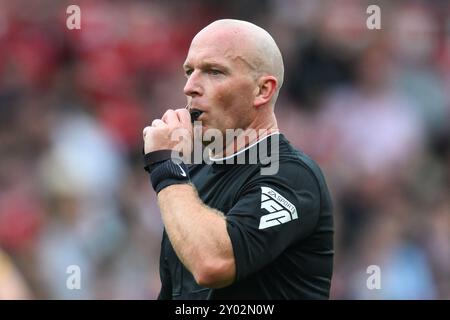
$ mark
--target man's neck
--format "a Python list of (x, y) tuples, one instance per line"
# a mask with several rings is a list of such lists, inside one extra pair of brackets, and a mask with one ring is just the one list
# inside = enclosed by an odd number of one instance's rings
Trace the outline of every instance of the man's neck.
[(226, 133), (225, 135), (223, 145), (225, 146), (222, 152), (213, 154), (211, 152), (210, 159), (216, 159), (225, 158), (233, 155), (245, 149), (270, 135), (274, 134), (279, 132), (279, 131), (275, 117), (273, 115), (273, 119), (269, 119), (269, 121), (250, 124), (245, 130), (239, 129), (229, 131), (228, 138)]

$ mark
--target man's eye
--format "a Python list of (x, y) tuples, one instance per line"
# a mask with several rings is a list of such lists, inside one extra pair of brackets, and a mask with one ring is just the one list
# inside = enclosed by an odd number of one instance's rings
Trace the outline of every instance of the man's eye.
[(208, 72), (209, 74), (216, 75), (222, 74), (223, 73), (219, 70), (215, 69), (210, 69)]
[(186, 76), (190, 76), (192, 74), (193, 70), (191, 69), (187, 69), (186, 71), (185, 69), (185, 74)]

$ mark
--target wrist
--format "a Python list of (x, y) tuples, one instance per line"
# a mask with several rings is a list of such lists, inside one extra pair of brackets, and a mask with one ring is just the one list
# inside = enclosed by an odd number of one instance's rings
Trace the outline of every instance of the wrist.
[(152, 185), (157, 194), (166, 187), (176, 184), (186, 184), (190, 183), (189, 171), (187, 165), (183, 163), (180, 157), (174, 157), (172, 150), (158, 150), (160, 151), (151, 152), (144, 155), (145, 170), (149, 173)]

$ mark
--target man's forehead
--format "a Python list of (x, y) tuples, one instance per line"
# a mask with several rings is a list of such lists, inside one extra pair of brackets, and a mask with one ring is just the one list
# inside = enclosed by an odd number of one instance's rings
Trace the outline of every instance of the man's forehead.
[(247, 48), (251, 42), (251, 39), (247, 33), (236, 29), (224, 28), (220, 28), (216, 27), (214, 28), (206, 28), (199, 32), (193, 39), (191, 43), (190, 49), (201, 50), (207, 49), (210, 51), (215, 51), (222, 54), (233, 52), (239, 53), (247, 49)]
[(218, 44), (213, 46), (208, 45), (202, 46), (191, 46), (187, 55), (185, 63), (186, 64), (200, 63), (214, 65), (224, 65), (228, 64), (236, 59), (240, 54), (232, 48)]
[(211, 37), (208, 35), (204, 37), (197, 37), (198, 35), (193, 39), (185, 63), (193, 63), (196, 61), (201, 61), (202, 63), (217, 64), (228, 64), (234, 62), (238, 62), (243, 60), (247, 60), (248, 52), (247, 45), (241, 41), (235, 41), (236, 38), (224, 36)]
[(219, 52), (212, 50), (197, 50), (192, 47), (189, 51), (184, 64), (190, 64), (199, 63), (213, 65), (220, 65), (227, 64), (231, 60), (233, 60), (234, 56), (231, 52)]

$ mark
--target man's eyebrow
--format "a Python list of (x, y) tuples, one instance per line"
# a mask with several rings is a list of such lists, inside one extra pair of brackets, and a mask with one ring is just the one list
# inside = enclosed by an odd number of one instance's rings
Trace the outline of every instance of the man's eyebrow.
[[(205, 61), (200, 63), (199, 67), (203, 69), (212, 68), (218, 68), (226, 70), (228, 70), (228, 67), (227, 67), (223, 64), (217, 62), (211, 61)], [(192, 67), (190, 63), (184, 63), (183, 65), (183, 69), (191, 69)]]
[(202, 63), (201, 62), (201, 67), (205, 68), (212, 67), (222, 68), (227, 69), (226, 66), (220, 63), (211, 61), (206, 61)]

